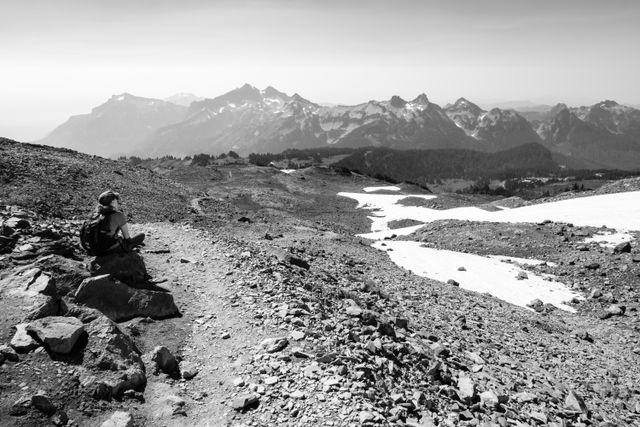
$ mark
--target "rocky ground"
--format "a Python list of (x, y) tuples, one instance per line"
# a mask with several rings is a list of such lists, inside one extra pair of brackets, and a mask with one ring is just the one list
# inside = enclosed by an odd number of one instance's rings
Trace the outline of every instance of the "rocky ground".
[[(369, 222), (350, 199), (334, 197), (338, 191), (357, 191), (376, 182), (317, 169), (287, 175), (268, 168), (231, 166), (220, 170), (199, 168), (179, 176), (191, 200), (171, 211), (191, 213), (174, 222), (138, 222), (134, 227), (150, 236), (140, 254), (147, 268), (126, 260), (138, 278), (98, 263), (79, 250), (75, 237), (80, 222), (31, 212), (5, 197), (0, 214), (3, 224), (0, 260), (0, 333), (3, 364), (0, 368), (0, 425), (8, 425), (196, 425), (497, 425), (613, 426), (640, 425), (639, 351), (637, 315), (637, 247), (616, 255), (591, 244), (584, 250), (578, 240), (595, 230), (559, 224), (517, 225), (441, 222), (428, 225), (417, 238), (434, 247), (464, 246), (469, 252), (534, 257), (559, 263), (553, 274), (568, 276), (586, 299), (576, 305), (578, 315), (556, 310), (530, 311), (487, 296), (409, 274), (354, 234), (368, 231)], [(625, 306), (624, 312), (609, 316), (600, 316), (611, 305)], [(15, 341), (16, 325), (24, 325), (23, 342)], [(124, 284), (99, 274), (108, 272), (121, 278)], [(67, 212), (80, 210), (80, 201)], [(52, 323), (58, 335), (49, 333)]]

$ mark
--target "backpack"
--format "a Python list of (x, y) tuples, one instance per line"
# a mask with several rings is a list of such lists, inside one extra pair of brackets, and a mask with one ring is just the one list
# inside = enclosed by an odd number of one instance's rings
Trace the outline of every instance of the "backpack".
[(80, 242), (82, 247), (91, 255), (99, 255), (107, 250), (115, 243), (115, 239), (108, 235), (109, 231), (108, 224), (108, 216), (110, 215), (98, 214), (92, 218), (84, 222), (80, 230)]

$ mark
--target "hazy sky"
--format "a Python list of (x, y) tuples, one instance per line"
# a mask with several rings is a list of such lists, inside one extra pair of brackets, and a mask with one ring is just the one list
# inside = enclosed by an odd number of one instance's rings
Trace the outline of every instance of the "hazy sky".
[(354, 104), (372, 99), (388, 99), (395, 93), (409, 100), (424, 91), (432, 101), (443, 104), (463, 96), (480, 103), (501, 100), (527, 100), (548, 103), (590, 104), (605, 98), (640, 105), (640, 53), (640, 0), (486, 0), (482, 1), (374, 0), (268, 0), (262, 1), (166, 0), (0, 0), (0, 135), (26, 140), (39, 138), (73, 114), (84, 114), (116, 93), (128, 92), (142, 96), (163, 98), (180, 91), (212, 98), (247, 82), (261, 88), (271, 85), (290, 94), (296, 92), (315, 102)]

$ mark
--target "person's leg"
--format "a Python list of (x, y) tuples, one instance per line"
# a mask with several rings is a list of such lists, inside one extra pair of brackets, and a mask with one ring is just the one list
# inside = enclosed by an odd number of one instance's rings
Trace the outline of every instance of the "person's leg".
[(141, 245), (146, 237), (144, 233), (138, 233), (131, 237), (129, 241), (131, 248), (136, 247)]

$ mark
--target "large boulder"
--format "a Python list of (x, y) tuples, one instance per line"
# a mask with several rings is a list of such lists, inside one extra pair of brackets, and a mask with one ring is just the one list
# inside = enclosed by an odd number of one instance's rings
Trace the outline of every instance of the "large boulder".
[(130, 285), (139, 283), (143, 283), (147, 280), (148, 276), (144, 262), (141, 256), (136, 253), (131, 252), (129, 253), (120, 253), (112, 254), (96, 257), (91, 263), (90, 268), (92, 275), (96, 276), (100, 275), (109, 274), (121, 281)]
[(37, 337), (52, 353), (69, 354), (84, 331), (83, 323), (78, 319), (73, 317), (49, 316), (32, 322), (26, 326), (26, 330)]
[(76, 292), (75, 301), (98, 310), (114, 321), (123, 321), (138, 317), (149, 317), (155, 319), (160, 319), (179, 315), (179, 311), (174, 302), (172, 295), (166, 292), (155, 291), (132, 288), (107, 274), (84, 280)]
[(145, 367), (141, 357), (141, 353), (130, 337), (126, 334), (112, 321), (105, 316), (101, 315), (85, 325), (89, 338), (83, 361), (83, 368), (80, 374), (80, 382), (87, 394), (95, 398), (104, 399), (109, 399), (122, 396), (124, 391), (142, 389), (146, 383)]

